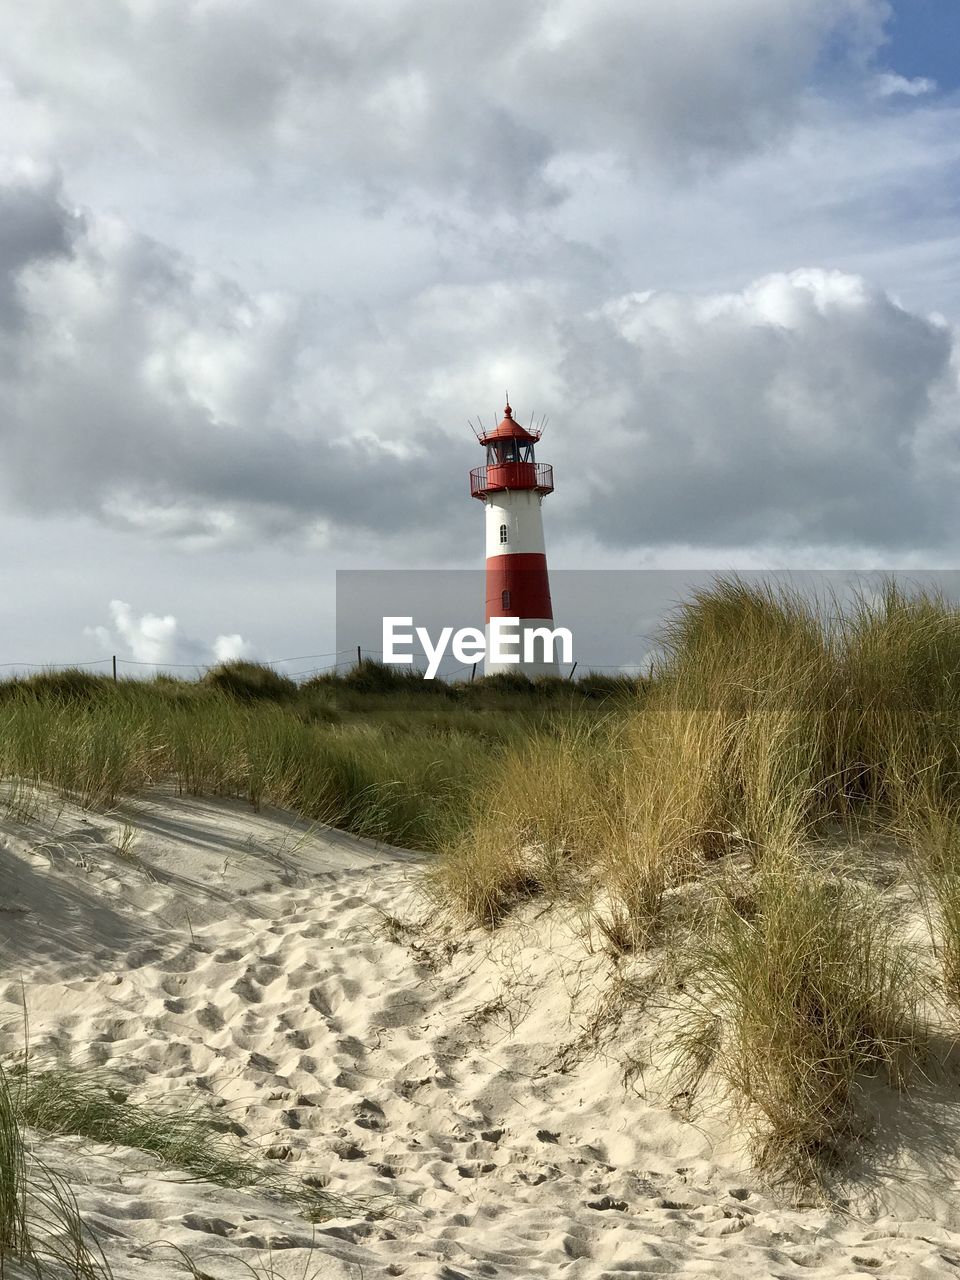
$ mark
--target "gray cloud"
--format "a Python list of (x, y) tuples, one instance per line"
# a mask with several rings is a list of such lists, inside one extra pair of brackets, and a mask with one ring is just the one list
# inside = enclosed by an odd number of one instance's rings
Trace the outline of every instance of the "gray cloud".
[(23, 317), (19, 286), (19, 273), (23, 268), (68, 254), (72, 239), (82, 226), (78, 217), (70, 212), (59, 199), (58, 183), (51, 177), (22, 173), (0, 183), (0, 326), (9, 327)]
[[(438, 515), (446, 508), (447, 485), (433, 483), (448, 472), (456, 454), (452, 441), (426, 419), (392, 418), (389, 439), (371, 429), (374, 418), (343, 395), (342, 341), (290, 297), (248, 295), (228, 282), (196, 269), (175, 254), (113, 222), (71, 220), (51, 185), (0, 193), (0, 207), (39, 209), (38, 225), (63, 229), (63, 237), (9, 238), (0, 268), (0, 284), (23, 308), (18, 321), (0, 340), (3, 362), (0, 390), (6, 410), (0, 423), (4, 484), (26, 510), (71, 509), (126, 527), (218, 541), (264, 529), (300, 529), (312, 519), (332, 522), (340, 531), (412, 524), (419, 516), (424, 485), (436, 488)], [(339, 398), (321, 399), (324, 382), (340, 388)]]
[(38, 136), (53, 137), (62, 149), (99, 150), (105, 138), (116, 139), (126, 157), (240, 162), (260, 171), (291, 162), (310, 166), (323, 183), (355, 182), (387, 199), (416, 187), (442, 192), (465, 191), (494, 208), (552, 202), (565, 187), (554, 162), (577, 155), (612, 155), (629, 166), (653, 163), (674, 169), (739, 155), (769, 140), (793, 120), (824, 47), (845, 51), (849, 62), (861, 63), (878, 46), (888, 9), (883, 0), (670, 0), (544, 0), (520, 6), (501, 0), (466, 7), (439, 0), (284, 0), (283, 5), (95, 0), (67, 7), (55, 0), (37, 0), (0, 18), (5, 67), (19, 103), (43, 103), (48, 115)]
[(322, 301), (273, 292), (255, 296), (111, 220), (71, 215), (54, 186), (20, 180), (0, 195), (0, 208), (29, 209), (38, 229), (34, 239), (13, 235), (1, 246), (0, 281), (22, 310), (0, 339), (4, 487), (26, 511), (82, 512), (112, 526), (203, 546), (285, 535), (341, 547), (354, 538), (401, 539), (444, 556), (471, 527), (465, 472), (480, 459), (463, 423), (466, 411), (489, 408), (490, 387), (536, 388), (559, 424), (543, 445), (559, 470), (551, 517), (569, 538), (594, 537), (613, 548), (842, 545), (889, 551), (951, 543), (957, 458), (950, 431), (958, 415), (956, 335), (947, 323), (912, 312), (852, 274), (811, 270), (764, 277), (738, 293), (625, 295), (594, 306), (577, 290), (549, 281), (429, 287), (400, 304), (350, 315)]
[(767, 277), (736, 294), (706, 296), (638, 295), (617, 300), (569, 328), (566, 367), (576, 378), (569, 391), (581, 414), (603, 422), (604, 449), (592, 451), (578, 472), (585, 495), (580, 510), (605, 542), (626, 547), (670, 543), (717, 548), (750, 546), (869, 548), (886, 553), (954, 543), (953, 492), (960, 456), (944, 430), (957, 415), (956, 333), (943, 322), (911, 313), (861, 279), (838, 272), (811, 270)]

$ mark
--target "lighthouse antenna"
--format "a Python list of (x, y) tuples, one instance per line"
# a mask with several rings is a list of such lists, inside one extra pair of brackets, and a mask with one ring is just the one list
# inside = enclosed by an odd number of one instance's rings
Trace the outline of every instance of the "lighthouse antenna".
[(472, 419), (468, 419), (468, 423), (470, 427), (478, 441), (481, 439), (481, 435), (477, 428), (472, 421)]

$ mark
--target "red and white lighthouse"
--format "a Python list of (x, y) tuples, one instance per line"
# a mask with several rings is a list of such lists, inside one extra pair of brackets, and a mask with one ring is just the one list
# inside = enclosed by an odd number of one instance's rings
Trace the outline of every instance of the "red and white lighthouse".
[[(554, 490), (552, 466), (535, 461), (535, 447), (541, 433), (528, 431), (514, 420), (511, 405), (507, 403), (501, 423), (492, 431), (477, 437), (486, 450), (486, 465), (472, 469), (470, 476), (471, 495), (484, 502), (486, 525), (486, 625), (487, 655), (485, 674), (510, 671), (533, 675), (558, 673), (553, 646), (534, 633), (541, 628), (552, 632), (553, 620), (541, 511), (542, 499)], [(516, 644), (511, 641), (510, 650), (518, 654), (519, 662), (501, 663), (491, 660), (491, 619), (519, 618)]]

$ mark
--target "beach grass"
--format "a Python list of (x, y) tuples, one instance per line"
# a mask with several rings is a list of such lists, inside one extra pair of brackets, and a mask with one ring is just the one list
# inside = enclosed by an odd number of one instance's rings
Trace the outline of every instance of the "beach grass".
[(21, 1123), (39, 1132), (52, 1135), (76, 1135), (103, 1144), (135, 1148), (154, 1155), (164, 1169), (232, 1188), (254, 1185), (264, 1180), (263, 1167), (242, 1146), (231, 1127), (200, 1106), (163, 1110), (131, 1102), (120, 1081), (100, 1071), (67, 1065), (23, 1072), (23, 1086), (18, 1101)]
[(31, 788), (46, 786), (84, 806), (107, 808), (120, 799), (169, 781), (188, 794), (227, 795), (292, 809), (307, 819), (332, 824), (370, 838), (430, 851), (443, 847), (460, 826), (469, 797), (485, 785), (492, 763), (507, 742), (555, 732), (553, 726), (574, 717), (594, 718), (607, 703), (635, 696), (640, 682), (623, 681), (606, 690), (583, 692), (563, 680), (543, 685), (522, 679), (519, 692), (497, 680), (459, 687), (430, 682), (368, 662), (344, 677), (319, 677), (299, 686), (269, 669), (248, 663), (229, 664), (194, 682), (170, 679), (114, 681), (80, 672), (53, 672), (0, 684), (0, 776), (15, 786), (20, 804)]
[(76, 1198), (66, 1181), (50, 1170), (28, 1145), (22, 1106), (24, 1081), (14, 1081), (0, 1066), (0, 1278), (17, 1265), (19, 1275), (48, 1276), (63, 1280), (110, 1280), (111, 1270), (99, 1245), (82, 1220)]
[[(734, 849), (758, 858), (833, 823), (855, 832), (867, 824), (900, 832), (912, 812), (905, 799), (923, 783), (926, 806), (944, 806), (956, 813), (960, 798), (960, 613), (940, 596), (887, 583), (879, 593), (845, 602), (817, 599), (786, 587), (742, 583), (723, 579), (684, 603), (664, 628), (654, 673), (642, 696), (614, 704), (604, 733), (554, 732), (548, 745), (507, 739), (496, 766), (490, 800), (472, 806), (471, 822), (444, 851), (448, 869), (439, 873), (451, 899), (479, 920), (492, 918), (486, 903), (502, 899), (496, 882), (517, 883), (518, 849), (530, 846), (529, 831), (558, 847), (573, 844), (575, 857), (645, 931), (659, 899), (658, 885), (670, 886)], [(473, 877), (463, 868), (472, 843), (478, 851)]]
[(201, 1107), (162, 1109), (130, 1101), (118, 1077), (67, 1063), (34, 1071), (29, 1059), (8, 1073), (0, 1066), (0, 1280), (15, 1262), (22, 1269), (16, 1273), (61, 1280), (110, 1280), (111, 1270), (94, 1234), (83, 1222), (75, 1196), (64, 1178), (52, 1172), (31, 1148), (27, 1133), (51, 1136), (76, 1136), (111, 1147), (129, 1147), (155, 1156), (165, 1177), (210, 1182), (229, 1188), (253, 1188), (293, 1202), (307, 1222), (320, 1223), (334, 1216), (383, 1213), (384, 1205), (337, 1196), (315, 1180), (298, 1178), (278, 1170), (242, 1141), (234, 1126)]
[[(489, 791), (431, 868), (430, 883), (448, 908), (490, 928), (531, 897), (558, 894), (584, 903), (614, 954), (659, 944), (681, 951), (690, 990), (700, 990), (704, 1004), (674, 1049), (691, 1086), (711, 1072), (746, 1117), (758, 1162), (805, 1179), (832, 1164), (857, 1129), (861, 1079), (881, 1071), (900, 1090), (924, 1059), (926, 968), (904, 936), (902, 900), (895, 911), (877, 888), (862, 853), (864, 838), (887, 840), (898, 862), (893, 874), (925, 899), (941, 993), (960, 1006), (960, 611), (938, 594), (887, 582), (877, 591), (843, 600), (734, 579), (720, 580), (682, 604), (664, 629), (652, 680), (640, 698), (618, 703), (605, 720), (535, 741), (505, 742)], [(679, 902), (697, 903), (694, 928), (677, 913)], [(740, 890), (718, 892), (735, 871)]]
[(717, 889), (699, 930), (688, 939), (684, 964), (695, 996), (684, 1001), (672, 1042), (680, 1093), (692, 1098), (707, 1069), (714, 1070), (735, 1098), (751, 1134), (759, 1167), (807, 1183), (840, 1161), (850, 1140), (863, 1135), (856, 1097), (861, 1078), (881, 1072), (894, 1089), (901, 1090), (924, 1060), (928, 1038), (923, 1015), (923, 967), (916, 950), (901, 938), (895, 913), (863, 884), (813, 868), (795, 849), (768, 855), (747, 883)]

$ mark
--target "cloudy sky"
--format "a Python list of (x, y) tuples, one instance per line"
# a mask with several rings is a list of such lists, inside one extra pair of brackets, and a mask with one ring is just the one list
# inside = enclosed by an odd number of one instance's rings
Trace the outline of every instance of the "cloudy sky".
[(466, 472), (481, 460), (466, 419), (492, 420), (508, 387), (518, 416), (550, 415), (540, 457), (555, 464), (558, 490), (544, 507), (549, 549), (555, 567), (956, 566), (960, 557), (960, 169), (960, 0), (491, 0), (479, 7), (431, 0), (0, 0), (0, 545), (4, 549), (0, 662), (92, 661), (112, 652), (143, 662), (198, 663), (244, 651), (268, 659), (334, 649), (333, 582), (338, 567), (478, 566), (482, 556), (482, 508), (468, 498)]

